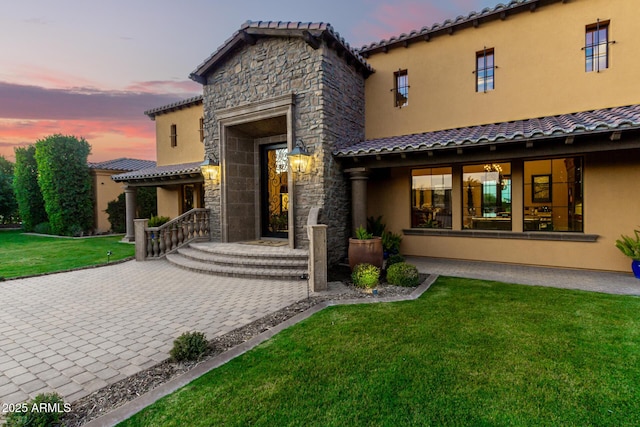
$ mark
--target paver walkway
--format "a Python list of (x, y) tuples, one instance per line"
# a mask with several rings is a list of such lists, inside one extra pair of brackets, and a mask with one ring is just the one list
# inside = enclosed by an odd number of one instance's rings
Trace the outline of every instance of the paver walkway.
[(68, 403), (151, 366), (167, 358), (174, 339), (185, 331), (202, 331), (210, 339), (242, 326), (307, 296), (306, 281), (256, 280), (214, 277), (182, 270), (163, 261), (139, 263), (131, 261), (111, 266), (9, 281), (0, 283), (0, 403), (18, 403), (43, 392), (58, 391)]

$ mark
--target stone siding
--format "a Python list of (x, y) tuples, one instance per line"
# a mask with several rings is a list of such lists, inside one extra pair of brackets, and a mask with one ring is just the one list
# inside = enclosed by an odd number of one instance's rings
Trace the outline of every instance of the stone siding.
[[(308, 248), (306, 225), (310, 207), (320, 207), (322, 212), (321, 221), (328, 225), (329, 264), (337, 263), (346, 254), (350, 225), (350, 202), (349, 183), (331, 154), (339, 140), (362, 140), (364, 136), (364, 78), (324, 44), (316, 51), (300, 38), (270, 37), (256, 39), (256, 45), (245, 45), (232, 54), (208, 76), (204, 91), (204, 119), (206, 151), (219, 153), (219, 129), (216, 111), (267, 100), (289, 94), (294, 94), (293, 121), (294, 139), (302, 139), (312, 154), (311, 170), (307, 173), (295, 175), (294, 196), (296, 247)], [(215, 222), (220, 216), (220, 190), (208, 185), (205, 198), (206, 207), (212, 208), (212, 239), (221, 240), (220, 224)], [(236, 178), (232, 171), (228, 169), (228, 182)]]

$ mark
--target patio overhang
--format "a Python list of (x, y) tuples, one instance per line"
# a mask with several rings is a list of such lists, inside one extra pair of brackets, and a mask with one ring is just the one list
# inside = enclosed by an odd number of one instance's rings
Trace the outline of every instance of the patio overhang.
[(345, 168), (357, 167), (382, 168), (397, 166), (412, 166), (449, 163), (454, 164), (477, 161), (566, 155), (640, 148), (640, 104), (569, 114), (436, 131), (368, 140), (338, 148), (333, 153), (343, 164)]
[(112, 176), (112, 179), (117, 182), (121, 182), (130, 186), (162, 186), (179, 184), (200, 183), (204, 181), (200, 168), (201, 162), (194, 162), (181, 164), (160, 166), (153, 167), (125, 173)]

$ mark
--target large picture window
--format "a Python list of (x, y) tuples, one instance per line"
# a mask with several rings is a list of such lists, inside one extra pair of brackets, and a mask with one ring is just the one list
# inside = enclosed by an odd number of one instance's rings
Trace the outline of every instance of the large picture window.
[(512, 230), (511, 207), (512, 192), (511, 187), (511, 163), (488, 163), (486, 164), (463, 166), (463, 228), (468, 229), (501, 230)]
[(451, 211), (452, 170), (449, 166), (442, 168), (429, 168), (412, 170), (412, 213), (411, 226), (422, 228), (441, 228), (452, 229)]
[(582, 175), (583, 171), (582, 158), (578, 157), (524, 161), (524, 231), (564, 231), (583, 232), (583, 217)]

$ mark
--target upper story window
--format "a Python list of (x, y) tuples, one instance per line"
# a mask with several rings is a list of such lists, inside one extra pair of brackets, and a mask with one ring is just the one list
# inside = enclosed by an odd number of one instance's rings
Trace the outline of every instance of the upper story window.
[(395, 99), (395, 107), (401, 108), (408, 105), (408, 92), (409, 88), (408, 79), (408, 72), (405, 68), (405, 70), (400, 70), (394, 73), (395, 85), (394, 89)]
[(199, 120), (199, 134), (200, 142), (204, 142), (204, 119), (201, 117)]
[(171, 147), (176, 147), (177, 145), (177, 125), (173, 124), (171, 126), (170, 135), (171, 143)]
[(597, 23), (586, 26), (585, 41), (585, 72), (598, 72), (609, 67), (608, 55), (609, 35), (609, 21), (597, 22)]
[(494, 49), (485, 48), (482, 51), (476, 52), (476, 92), (485, 92), (494, 90), (494, 72), (496, 67), (494, 60)]

